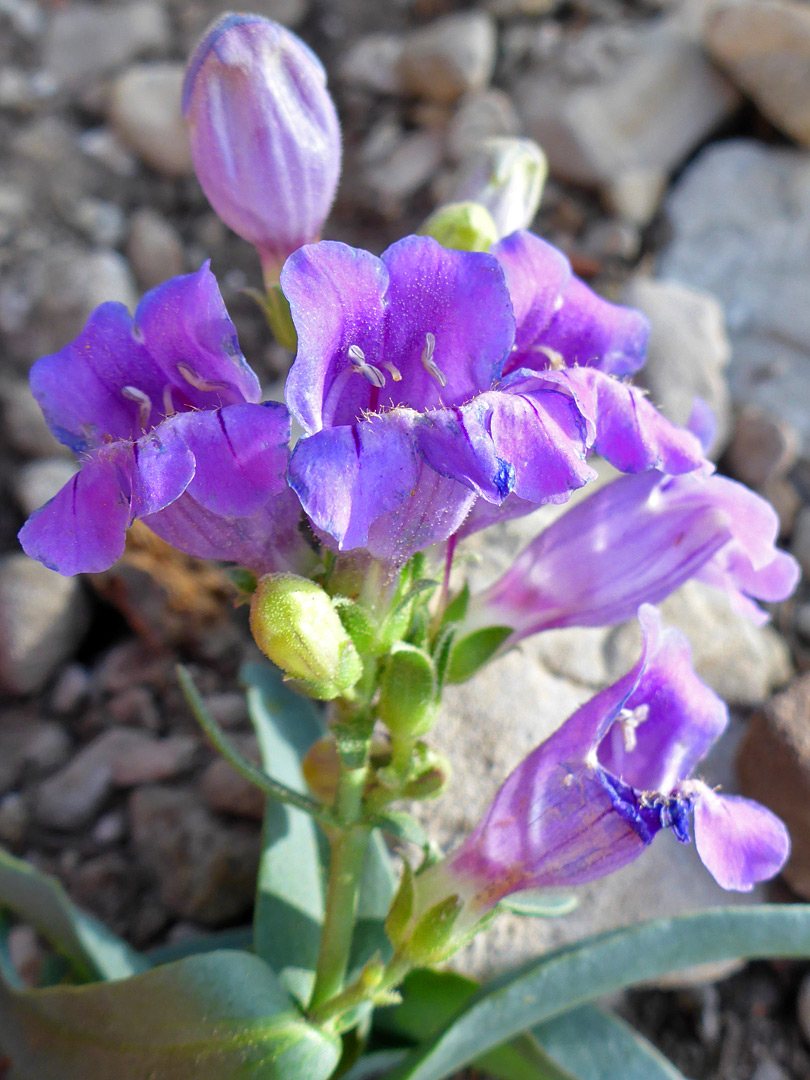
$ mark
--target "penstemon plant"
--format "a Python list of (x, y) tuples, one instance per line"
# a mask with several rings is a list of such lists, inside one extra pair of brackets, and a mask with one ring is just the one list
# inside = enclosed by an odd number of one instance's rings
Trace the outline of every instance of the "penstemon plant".
[[(790, 851), (784, 824), (758, 803), (714, 790), (693, 774), (728, 722), (726, 706), (693, 672), (687, 641), (650, 606), (693, 577), (725, 591), (738, 611), (760, 623), (767, 617), (756, 601), (779, 601), (796, 587), (797, 564), (775, 546), (777, 519), (767, 502), (715, 472), (705, 456), (712, 420), (699, 402), (688, 429), (671, 424), (627, 378), (643, 364), (648, 330), (641, 313), (606, 302), (574, 276), (565, 255), (524, 228), (534, 216), (546, 167), (540, 149), (519, 140), (485, 144), (456, 201), (380, 255), (319, 239), (340, 170), (340, 130), (319, 60), (290, 32), (256, 15), (227, 15), (211, 26), (189, 62), (183, 98), (198, 178), (216, 212), (259, 251), (265, 282), (260, 300), (275, 335), (295, 349), (283, 403), (264, 402), (208, 265), (149, 291), (132, 316), (120, 303), (99, 306), (76, 341), (33, 365), (30, 386), (56, 436), (80, 456), (81, 471), (20, 530), (24, 551), (64, 575), (105, 570), (121, 555), (135, 517), (184, 553), (233, 564), (256, 642), (275, 667), (249, 666), (243, 675), (264, 764), (246, 761), (215, 723), (185, 669), (178, 674), (191, 708), (218, 750), (268, 797), (253, 934), (139, 955), (71, 904), (58, 884), (8, 855), (0, 855), (0, 906), (33, 923), (64, 960), (51, 985), (25, 990), (0, 949), (0, 1040), (19, 1080), (226, 1078), (441, 1080), (472, 1061), (502, 1080), (675, 1078), (677, 1071), (618, 1018), (592, 1004), (608, 992), (694, 964), (734, 957), (810, 955), (810, 910), (802, 905), (731, 908), (619, 930), (543, 956), (487, 987), (438, 968), (505, 909), (561, 918), (574, 901), (563, 890), (603, 877), (638, 857), (663, 829), (694, 843), (707, 871), (726, 889), (745, 891), (779, 873)], [(643, 641), (637, 665), (575, 712), (504, 779), (478, 825), (456, 850), (443, 854), (403, 805), (440, 796), (449, 771), (429, 742), (445, 686), (464, 681), (527, 636), (554, 627), (604, 625), (638, 617)], [(593, 453), (624, 474), (577, 503), (535, 538), (500, 578), (478, 593), (465, 581), (464, 542), (478, 531), (568, 497), (595, 479)], [(304, 433), (290, 452), (291, 417)]]

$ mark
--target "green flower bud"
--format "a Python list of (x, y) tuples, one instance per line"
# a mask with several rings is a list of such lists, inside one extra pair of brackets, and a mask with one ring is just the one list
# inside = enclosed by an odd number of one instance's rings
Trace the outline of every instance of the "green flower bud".
[(314, 582), (289, 573), (269, 574), (260, 579), (252, 600), (250, 620), (252, 633), (260, 649), (289, 676), (300, 689), (311, 696), (323, 700), (332, 700), (354, 687), (362, 673), (362, 662), (327, 593)]
[(486, 207), (475, 201), (459, 201), (442, 206), (432, 213), (420, 227), (419, 234), (434, 237), (444, 248), (468, 251), (488, 251), (498, 238), (497, 227), (490, 213)]
[(381, 684), (378, 711), (379, 717), (395, 738), (412, 738), (426, 733), (433, 726), (437, 709), (437, 680), (433, 662), (428, 654), (415, 646), (405, 643), (398, 643), (392, 650), (386, 662)]
[(482, 141), (463, 162), (451, 193), (452, 200), (475, 200), (488, 210), (496, 229), (496, 238), (501, 238), (530, 225), (537, 211), (548, 172), (547, 160), (540, 146), (530, 139), (511, 137), (494, 137)]

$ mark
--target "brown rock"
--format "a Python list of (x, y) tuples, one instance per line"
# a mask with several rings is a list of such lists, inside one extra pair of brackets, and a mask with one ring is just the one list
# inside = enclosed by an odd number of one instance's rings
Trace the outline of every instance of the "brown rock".
[(793, 0), (747, 0), (743, 3), (726, 3), (712, 13), (706, 26), (706, 44), (711, 55), (775, 125), (806, 147), (810, 147), (810, 9), (806, 3)]
[(783, 873), (792, 888), (804, 897), (810, 899), (810, 675), (805, 675), (772, 700), (765, 709), (753, 716), (739, 752), (738, 765), (741, 792), (765, 805), (782, 818), (790, 833), (792, 845), (791, 855)]
[(732, 439), (727, 451), (729, 467), (733, 475), (746, 484), (759, 488), (774, 480), (783, 477), (797, 460), (800, 444), (798, 433), (786, 420), (752, 407), (743, 410), (737, 418)]
[(413, 32), (407, 37), (400, 61), (399, 70), (403, 91), (422, 98), (443, 103), (453, 102), (470, 90), (480, 89), (488, 84), (494, 67), (496, 47), (496, 31), (491, 17), (483, 12), (461, 12), (442, 17)]
[[(200, 790), (207, 804), (214, 810), (236, 816), (259, 820), (263, 818), (266, 801), (264, 794), (222, 758), (217, 758), (207, 767), (200, 780)], [(248, 759), (258, 764), (260, 759), (256, 738), (251, 735), (232, 735), (231, 740)]]

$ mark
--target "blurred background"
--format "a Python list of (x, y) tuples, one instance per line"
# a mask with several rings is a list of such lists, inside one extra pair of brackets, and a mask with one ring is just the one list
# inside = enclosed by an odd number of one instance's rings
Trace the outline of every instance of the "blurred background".
[[(26, 385), (30, 363), (74, 338), (96, 304), (117, 299), (132, 308), (144, 291), (211, 258), (247, 358), (274, 394), (289, 364), (244, 289), (261, 284), (257, 257), (212, 213), (194, 177), (178, 103), (185, 59), (206, 24), (229, 6), (216, 0), (0, 0), (0, 699), (0, 842), (59, 876), (76, 899), (140, 947), (245, 922), (252, 902), (262, 800), (205, 746), (180, 700), (172, 665), (188, 662), (214, 713), (245, 752), (255, 753), (236, 673), (253, 649), (227, 582), (216, 570), (170, 551), (145, 530), (135, 529), (125, 558), (108, 573), (83, 580), (61, 578), (18, 552), (15, 535), (24, 518), (66, 482), (76, 466), (45, 426)], [(654, 326), (644, 385), (673, 420), (685, 423), (697, 394), (709, 402), (718, 417), (718, 467), (764, 494), (778, 510), (782, 540), (810, 574), (810, 3), (800, 0), (557, 0), (259, 0), (248, 8), (295, 29), (324, 60), (345, 132), (344, 182), (324, 235), (378, 251), (423, 220), (452, 191), (454, 179), (483, 137), (526, 134), (545, 148), (551, 172), (533, 228), (568, 253), (576, 272), (608, 297), (643, 308)], [(709, 777), (764, 801), (788, 821), (795, 849), (783, 883), (752, 897), (810, 897), (810, 674), (810, 593), (804, 586), (763, 631), (738, 620), (712, 591), (689, 585), (664, 605), (666, 617), (690, 633), (699, 671), (735, 709), (734, 729)], [(440, 739), (465, 769), (437, 827), (448, 843), (473, 820), (500, 777), (576, 704), (627, 666), (635, 644), (632, 628), (552, 632), (489, 668), (474, 688), (455, 690)], [(810, 1076), (810, 989), (800, 965), (759, 964), (718, 984), (706, 979), (730, 972), (690, 972), (677, 990), (637, 994), (624, 1007), (691, 1078), (786, 1080)], [(689, 853), (664, 845), (594, 891), (566, 927), (505, 922), (466, 962), (481, 972), (601, 926), (733, 900), (713, 887)], [(544, 517), (496, 533), (480, 556), (502, 564)], [(34, 932), (22, 925), (12, 934), (16, 961), (34, 979), (41, 955)]]

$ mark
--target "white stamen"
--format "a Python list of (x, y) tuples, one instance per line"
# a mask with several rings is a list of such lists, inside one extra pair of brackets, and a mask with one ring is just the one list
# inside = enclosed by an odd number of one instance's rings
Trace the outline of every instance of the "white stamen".
[(152, 406), (151, 400), (145, 392), (127, 384), (121, 391), (122, 395), (129, 400), (137, 403), (139, 407), (139, 419), (141, 427), (144, 431), (148, 429)]
[(632, 710), (624, 709), (619, 714), (618, 721), (621, 725), (625, 752), (631, 753), (637, 748), (637, 728), (646, 721), (649, 715), (649, 705), (641, 704)]
[(369, 383), (378, 388), (383, 388), (385, 385), (385, 378), (382, 372), (375, 366), (367, 362), (363, 351), (358, 345), (351, 345), (348, 349), (348, 356), (349, 360), (356, 372), (366, 378)]
[(447, 383), (446, 377), (433, 359), (435, 348), (436, 339), (433, 333), (427, 332), (425, 336), (425, 345), (421, 355), (421, 363), (430, 376), (443, 388)]
[(176, 413), (173, 403), (171, 386), (167, 384), (164, 388), (163, 393), (163, 402), (164, 416), (169, 417), (174, 416)]
[(195, 389), (204, 392), (212, 392), (229, 388), (228, 384), (220, 381), (207, 380), (201, 376), (192, 368), (188, 365), (182, 362), (177, 364), (177, 370), (185, 381)]
[(391, 374), (393, 381), (397, 382), (401, 381), (402, 377), (400, 370), (390, 361), (385, 360), (381, 362), (381, 366), (383, 367)]
[(552, 370), (560, 370), (565, 367), (565, 362), (561, 353), (549, 347), (540, 345), (542, 346), (536, 346), (536, 351), (542, 352), (548, 359)]

